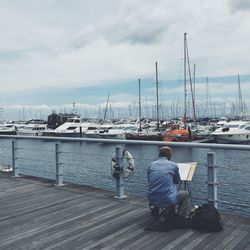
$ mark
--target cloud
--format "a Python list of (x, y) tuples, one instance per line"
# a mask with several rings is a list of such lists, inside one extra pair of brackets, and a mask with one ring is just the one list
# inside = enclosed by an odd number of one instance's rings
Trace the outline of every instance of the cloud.
[[(222, 0), (215, 3), (209, 0), (200, 1), (196, 0), (185, 1), (155, 0), (124, 0), (120, 1), (112, 0), (103, 1), (93, 0), (75, 0), (74, 4), (65, 0), (40, 0), (34, 1), (28, 0), (21, 4), (17, 0), (0, 2), (0, 29), (1, 33), (0, 48), (0, 55), (1, 91), (7, 98), (0, 99), (10, 103), (25, 103), (32, 102), (32, 95), (30, 99), (21, 91), (33, 93), (42, 91), (45, 95), (39, 99), (40, 103), (53, 102), (52, 98), (46, 97), (45, 93), (51, 92), (58, 93), (61, 88), (68, 90), (79, 87), (96, 87), (95, 91), (105, 96), (96, 95), (101, 101), (105, 100), (109, 88), (116, 89), (124, 82), (133, 82), (137, 84), (137, 78), (149, 78), (154, 82), (155, 61), (158, 61), (160, 80), (183, 79), (183, 33), (188, 32), (188, 43), (191, 66), (195, 63), (197, 67), (196, 75), (210, 77), (243, 74), (249, 74), (250, 57), (246, 53), (249, 49), (249, 35), (250, 17), (244, 11), (238, 11), (236, 15), (232, 10), (247, 9), (247, 2)], [(65, 95), (56, 99), (62, 103), (70, 103), (74, 98), (80, 101), (80, 97), (72, 91), (71, 100)], [(178, 89), (168, 89), (167, 93), (177, 95)], [(229, 95), (229, 87), (217, 91)], [(120, 96), (129, 94), (123, 90), (119, 92)], [(200, 88), (197, 82), (197, 92), (205, 89)], [(150, 99), (154, 101), (154, 91)], [(9, 94), (17, 91), (17, 96)], [(82, 100), (89, 98), (83, 94)], [(134, 96), (133, 89), (130, 95)], [(102, 86), (107, 86), (105, 91)], [(125, 102), (129, 99), (124, 98)], [(213, 90), (211, 86), (211, 95)]]
[(250, 9), (250, 4), (249, 0), (230, 0), (229, 2), (231, 9), (231, 10), (236, 12), (239, 11), (249, 11)]
[(134, 1), (124, 1), (120, 8), (117, 14), (113, 17), (107, 18), (103, 26), (101, 26), (102, 30), (102, 35), (110, 41), (108, 42), (115, 43), (148, 44), (153, 44), (161, 40), (164, 34), (168, 30), (168, 25), (166, 22), (168, 14), (165, 10), (161, 8), (163, 6), (157, 6), (157, 1), (153, 3), (148, 1), (140, 1), (135, 3)]

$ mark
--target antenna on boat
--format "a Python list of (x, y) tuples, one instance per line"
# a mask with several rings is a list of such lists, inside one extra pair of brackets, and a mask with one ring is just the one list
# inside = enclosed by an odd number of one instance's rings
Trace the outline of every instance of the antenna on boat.
[(76, 115), (77, 113), (75, 102), (73, 102), (73, 104), (72, 113)]

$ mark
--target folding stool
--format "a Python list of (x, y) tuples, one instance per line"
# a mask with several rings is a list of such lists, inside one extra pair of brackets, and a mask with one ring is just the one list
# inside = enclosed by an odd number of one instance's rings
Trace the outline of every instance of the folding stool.
[[(161, 226), (160, 225), (159, 231), (168, 231), (171, 227), (171, 218), (173, 221), (173, 219), (175, 215), (175, 204), (173, 204), (165, 208), (160, 208), (161, 210), (161, 212), (157, 214), (154, 215), (154, 217), (144, 229), (145, 230), (153, 230), (152, 227), (152, 225), (158, 221), (159, 221)], [(162, 217), (163, 221), (161, 219)]]

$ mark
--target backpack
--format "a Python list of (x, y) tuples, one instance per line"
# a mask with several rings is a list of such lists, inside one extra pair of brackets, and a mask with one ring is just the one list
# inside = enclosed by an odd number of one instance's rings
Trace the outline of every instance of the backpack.
[(221, 215), (215, 207), (211, 205), (207, 204), (202, 204), (204, 205), (199, 206), (191, 216), (191, 227), (194, 229), (199, 230), (205, 232), (215, 232), (222, 231), (223, 229), (223, 219)]

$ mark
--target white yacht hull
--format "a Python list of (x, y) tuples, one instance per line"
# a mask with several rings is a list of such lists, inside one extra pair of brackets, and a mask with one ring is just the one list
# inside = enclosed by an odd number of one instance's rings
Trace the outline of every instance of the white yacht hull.
[(101, 133), (87, 133), (86, 132), (85, 137), (90, 138), (106, 139), (126, 139), (126, 135), (125, 133), (121, 134), (117, 134)]
[(219, 143), (245, 143), (250, 142), (250, 133), (248, 134), (221, 134), (213, 135), (215, 139), (216, 142)]

